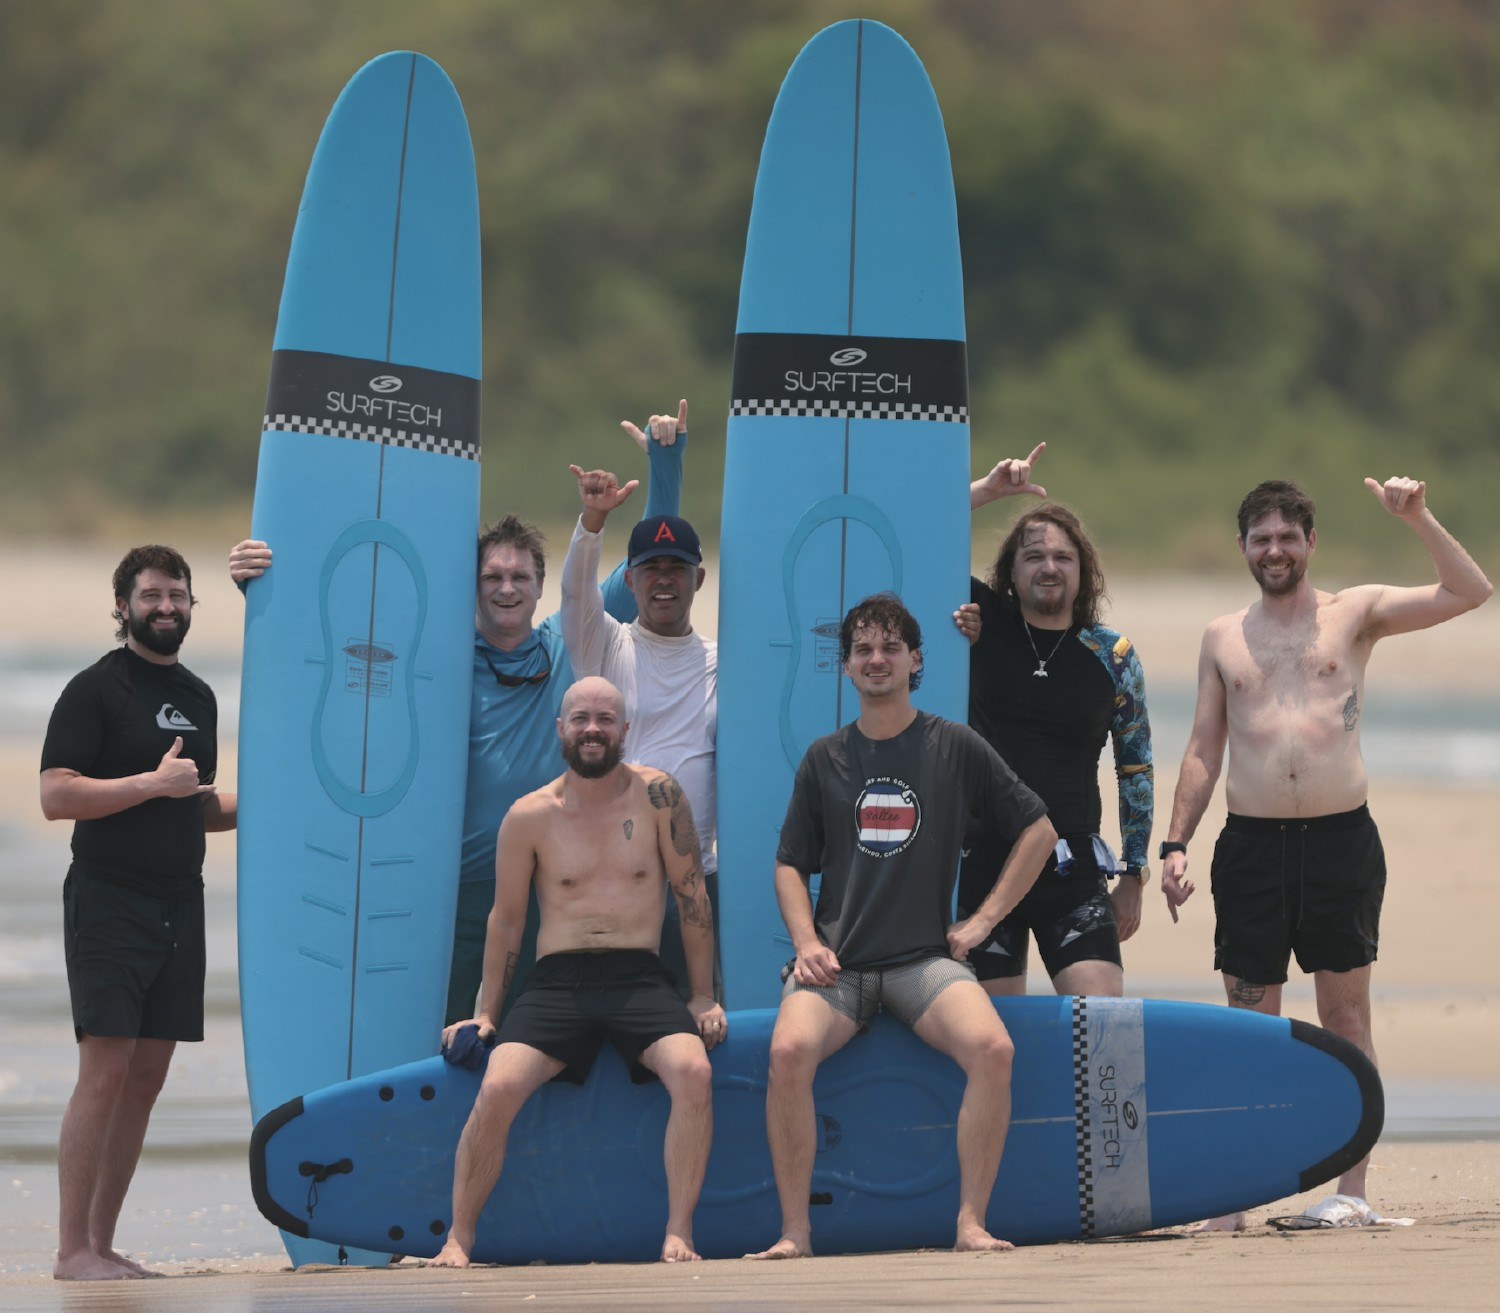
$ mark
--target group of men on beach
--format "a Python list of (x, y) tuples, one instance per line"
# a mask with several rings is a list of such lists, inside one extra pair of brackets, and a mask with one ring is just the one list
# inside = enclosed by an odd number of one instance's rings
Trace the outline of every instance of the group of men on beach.
[[(810, 745), (796, 775), (776, 856), (773, 888), (793, 945), (771, 1048), (766, 1124), (782, 1212), (782, 1236), (758, 1258), (809, 1255), (816, 1068), (884, 1008), (961, 1066), (967, 1080), (956, 1134), (961, 1183), (956, 1248), (1008, 1249), (985, 1225), (1008, 1125), (1013, 1044), (987, 995), (1023, 992), (1031, 937), (1058, 993), (1122, 994), (1121, 943), (1139, 927), (1153, 809), (1151, 744), (1141, 665), (1129, 640), (1100, 622), (1105, 583), (1094, 546), (1073, 512), (1046, 501), (1019, 517), (954, 621), (972, 643), (969, 726), (942, 720), (913, 704), (923, 662), (921, 629), (897, 596), (867, 597), (842, 618), (839, 658), (860, 699), (858, 719)], [(582, 1082), (605, 1041), (619, 1049), (636, 1079), (660, 1079), (672, 1102), (663, 1146), (669, 1197), (663, 1260), (696, 1259), (691, 1223), (713, 1136), (710, 1051), (728, 1035), (714, 951), (714, 757), (717, 651), (690, 623), (704, 571), (698, 534), (678, 515), (687, 402), (629, 432), (649, 456), (653, 486), (621, 571), (598, 584), (603, 525), (638, 485), (574, 466), (583, 510), (564, 565), (562, 613), (534, 625), (545, 568), (540, 534), (511, 515), (480, 538), (466, 836), (445, 1046), (465, 1031), (493, 1048), (456, 1158), (452, 1224), (437, 1264), (468, 1264), (480, 1212), (502, 1171), (509, 1125), (530, 1095), (552, 1078)], [(1369, 987), (1385, 873), (1358, 744), (1366, 662), (1377, 639), (1434, 625), (1481, 604), (1493, 590), (1485, 575), (1429, 512), (1419, 480), (1365, 481), (1385, 511), (1409, 523), (1432, 557), (1438, 581), (1421, 589), (1375, 585), (1321, 593), (1306, 576), (1316, 539), (1312, 501), (1291, 483), (1263, 482), (1240, 505), (1238, 543), (1261, 597), (1207, 627), (1200, 656), (1197, 706), (1160, 861), (1171, 918), (1194, 891), (1186, 856), (1228, 753), (1228, 820), (1214, 852), (1215, 958), (1231, 1006), (1277, 1013), (1291, 953), (1314, 978), (1320, 1021), (1371, 1055)], [(188, 564), (165, 547), (128, 554), (113, 581), (123, 646), (74, 679), (58, 702), (42, 757), (43, 812), (76, 823), (65, 901), (67, 959), (81, 1069), (60, 1142), (60, 1278), (130, 1277), (145, 1271), (113, 1250), (114, 1227), (175, 1042), (202, 1039), (202, 833), (234, 826), (234, 797), (216, 793), (213, 694), (176, 660), (193, 604)], [(920, 798), (922, 823), (908, 844), (865, 843), (856, 818), (867, 786), (896, 778)], [(1045, 443), (972, 484), (971, 505), (1046, 491), (1032, 479)], [(1114, 743), (1123, 861), (1104, 842), (1097, 766), (1106, 740)], [(270, 546), (248, 539), (230, 552), (231, 575), (242, 584), (271, 568)], [(1364, 1197), (1364, 1161), (1341, 1178), (1339, 1192)]]

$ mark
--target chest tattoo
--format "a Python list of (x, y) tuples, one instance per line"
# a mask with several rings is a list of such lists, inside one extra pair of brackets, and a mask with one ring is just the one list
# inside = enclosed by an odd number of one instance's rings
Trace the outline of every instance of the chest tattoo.
[(1357, 697), (1357, 690), (1352, 690), (1343, 706), (1342, 711), (1345, 730), (1351, 732), (1355, 729), (1359, 715), (1359, 709)]
[(623, 831), (627, 840), (631, 839), (633, 832), (633, 818), (626, 818), (623, 823)]

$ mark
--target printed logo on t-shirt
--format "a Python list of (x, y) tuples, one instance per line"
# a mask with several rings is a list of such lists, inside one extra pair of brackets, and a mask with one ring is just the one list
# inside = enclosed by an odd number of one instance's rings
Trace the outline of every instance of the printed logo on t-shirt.
[(169, 703), (164, 703), (156, 715), (156, 722), (160, 728), (174, 731), (189, 730), (197, 730), (197, 726), (192, 723), (188, 718)]
[(858, 846), (861, 851), (875, 857), (890, 857), (904, 850), (916, 836), (921, 822), (920, 806), (913, 790), (902, 781), (886, 776), (868, 782), (856, 805)]

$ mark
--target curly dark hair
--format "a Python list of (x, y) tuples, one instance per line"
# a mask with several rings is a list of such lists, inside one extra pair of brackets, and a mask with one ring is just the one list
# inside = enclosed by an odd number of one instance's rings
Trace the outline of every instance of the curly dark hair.
[(1011, 611), (1020, 611), (1013, 578), (1016, 557), (1024, 541), (1027, 530), (1037, 523), (1051, 523), (1067, 535), (1078, 554), (1080, 571), (1080, 587), (1073, 608), (1072, 622), (1081, 626), (1093, 626), (1100, 623), (1103, 603), (1109, 596), (1098, 553), (1076, 513), (1061, 503), (1047, 502), (1021, 515), (1002, 542), (987, 582)]
[(531, 554), (539, 588), (545, 579), (544, 536), (540, 529), (521, 520), (515, 514), (506, 514), (494, 525), (485, 531), (478, 539), (477, 569), (482, 569), (486, 554), (493, 548), (504, 545), (512, 545)]
[[(848, 664), (857, 631), (872, 630), (882, 635), (893, 635), (901, 639), (915, 656), (920, 653), (922, 639), (919, 622), (894, 592), (882, 592), (867, 597), (850, 609), (843, 619), (840, 629), (840, 664)], [(921, 682), (922, 670), (917, 665), (910, 675), (909, 689), (914, 692)]]
[(1315, 503), (1297, 484), (1283, 480), (1267, 480), (1256, 486), (1242, 501), (1237, 514), (1238, 532), (1242, 540), (1246, 537), (1249, 527), (1268, 515), (1279, 512), (1286, 520), (1300, 525), (1305, 535), (1310, 537), (1314, 527)]
[(191, 571), (184, 557), (172, 547), (155, 544), (149, 544), (132, 548), (117, 566), (112, 579), (113, 595), (118, 603), (111, 617), (117, 622), (116, 639), (124, 642), (128, 633), (127, 613), (117, 606), (121, 598), (127, 602), (134, 591), (139, 574), (146, 570), (157, 570), (171, 578), (186, 582), (192, 606), (196, 606), (197, 600), (192, 594)]

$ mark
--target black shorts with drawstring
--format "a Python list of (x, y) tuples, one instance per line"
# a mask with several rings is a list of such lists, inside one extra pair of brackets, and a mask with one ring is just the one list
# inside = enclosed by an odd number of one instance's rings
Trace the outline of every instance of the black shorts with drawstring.
[(1386, 868), (1380, 837), (1366, 805), (1348, 812), (1312, 818), (1276, 819), (1230, 814), (1216, 844), (1211, 869), (1212, 894), (1216, 913), (1215, 968), (1257, 986), (1284, 984), (1292, 953), (1303, 972), (1355, 970), (1376, 960)]

